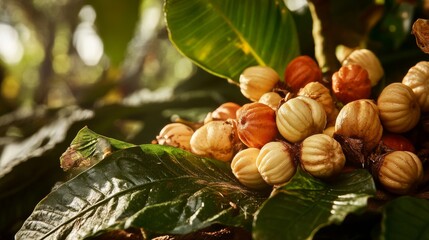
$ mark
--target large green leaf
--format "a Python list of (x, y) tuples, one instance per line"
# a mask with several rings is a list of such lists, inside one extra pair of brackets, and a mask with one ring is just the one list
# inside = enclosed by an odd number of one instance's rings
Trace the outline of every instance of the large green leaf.
[(382, 228), (381, 239), (397, 240), (404, 239), (414, 240), (421, 239), (429, 239), (429, 204), (428, 200), (415, 198), (407, 196), (404, 196), (391, 201), (384, 207), (384, 214), (382, 222)]
[(175, 148), (156, 145), (143, 145), (117, 151), (87, 170), (59, 187), (39, 203), (32, 214), (25, 222), (16, 236), (19, 239), (39, 239), (43, 238), (56, 239), (78, 239), (95, 235), (111, 229), (123, 229), (131, 227), (141, 227), (150, 232), (183, 234), (195, 231), (216, 223), (232, 226), (241, 226), (250, 230), (253, 215), (265, 198), (263, 194), (251, 191), (241, 186), (232, 174), (228, 163), (199, 157), (182, 150)]
[[(162, 93), (145, 91), (141, 94), (142, 98), (126, 99), (124, 103), (118, 104), (98, 106), (91, 111), (78, 108), (68, 107), (64, 109), (47, 109), (43, 107), (35, 107), (34, 112), (12, 113), (0, 117), (0, 133), (5, 140), (8, 129), (18, 129), (22, 137), (2, 142), (0, 149), (1, 154), (0, 185), (0, 225), (0, 239), (10, 239), (19, 229), (24, 221), (32, 212), (36, 204), (50, 192), (55, 183), (71, 175), (70, 171), (66, 173), (59, 167), (59, 159), (61, 155), (67, 148), (78, 133), (85, 125), (97, 133), (107, 136), (113, 150), (127, 147), (114, 142), (112, 138), (122, 139), (135, 144), (150, 143), (165, 124), (169, 123), (171, 114), (183, 109), (195, 111), (195, 109), (206, 109), (205, 113), (214, 109), (223, 102), (231, 101), (239, 103), (243, 103), (246, 99), (239, 94), (239, 89), (233, 88), (225, 81), (212, 81), (215, 77), (202, 70), (198, 70), (199, 75), (195, 78), (181, 83), (181, 88), (177, 91), (170, 90), (167, 96)], [(144, 126), (141, 130), (124, 129), (121, 123), (129, 120), (142, 122)], [(92, 142), (89, 131), (88, 135), (79, 139), (74, 142), (82, 141), (90, 147)], [(201, 85), (208, 86), (209, 90), (199, 90)], [(85, 142), (85, 138), (90, 141)], [(10, 161), (10, 165), (5, 163)]]
[(140, 7), (140, 0), (117, 1), (89, 0), (87, 1), (95, 10), (97, 15), (96, 18), (96, 24), (97, 30), (103, 42), (105, 52), (108, 56), (113, 64), (117, 66), (123, 61), (129, 43), (134, 35), (136, 26), (139, 19)]
[(198, 0), (194, 1), (182, 0), (166, 0), (164, 9), (170, 38), (179, 51), (192, 60), (198, 65), (208, 71), (218, 76), (238, 81), (240, 73), (247, 67), (254, 65), (264, 65), (272, 67), (282, 76), (286, 65), (291, 59), (299, 54), (299, 43), (294, 21), (289, 11), (281, 0), (258, 0), (254, 1), (242, 0)]
[(289, 183), (275, 191), (273, 196), (268, 199), (257, 213), (255, 217), (253, 232), (254, 239), (280, 239), (284, 240), (291, 239), (295, 240), (311, 238), (317, 230), (324, 226), (334, 223), (341, 223), (349, 213), (356, 212), (365, 208), (367, 204), (367, 199), (375, 193), (375, 186), (371, 175), (365, 170), (358, 170), (341, 175), (333, 183), (326, 183), (316, 179), (301, 170), (299, 170)]

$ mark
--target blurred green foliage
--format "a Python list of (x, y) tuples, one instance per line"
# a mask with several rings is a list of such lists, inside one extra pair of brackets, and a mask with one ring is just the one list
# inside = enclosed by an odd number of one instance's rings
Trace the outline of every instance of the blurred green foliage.
[[(0, 0), (0, 239), (10, 239), (40, 199), (44, 197), (57, 182), (67, 178), (59, 167), (59, 158), (78, 131), (86, 125), (100, 134), (138, 144), (150, 142), (161, 128), (176, 114), (193, 121), (200, 120), (210, 111), (223, 102), (232, 101), (242, 104), (248, 101), (241, 95), (237, 86), (210, 74), (194, 65), (189, 59), (181, 55), (170, 42), (164, 19), (162, 0), (151, 0), (106, 1), (101, 0)], [(411, 25), (416, 18), (429, 18), (429, 7), (422, 1), (351, 1), (311, 1), (328, 3), (330, 15), (322, 20), (336, 22), (346, 31), (338, 32), (338, 44), (348, 44), (344, 39), (359, 39), (349, 46), (355, 47), (357, 42), (373, 50), (379, 57), (385, 69), (387, 81), (399, 81), (408, 69), (418, 61), (428, 58), (416, 47), (414, 38), (410, 33)], [(314, 56), (314, 42), (312, 36), (312, 18), (305, 0), (303, 5), (292, 12), (298, 33), (301, 54)], [(73, 112), (85, 111), (90, 111), (91, 115), (71, 118)], [(55, 134), (47, 134), (45, 129), (58, 130), (57, 134), (63, 134), (62, 138), (54, 138)], [(297, 0), (284, 0), (287, 6)], [(13, 207), (4, 208), (11, 202), (15, 203)], [(63, 125), (55, 125), (63, 122), (68, 122)], [(362, 25), (370, 27), (360, 29)]]

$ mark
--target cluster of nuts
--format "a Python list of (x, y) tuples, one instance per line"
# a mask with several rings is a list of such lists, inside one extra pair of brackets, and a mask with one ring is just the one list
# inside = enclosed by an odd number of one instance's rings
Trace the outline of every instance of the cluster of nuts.
[(198, 155), (212, 158), (230, 163), (232, 172), (243, 185), (255, 189), (262, 189), (283, 184), (289, 181), (299, 167), (316, 178), (332, 180), (347, 166), (366, 168), (372, 173), (379, 186), (394, 194), (409, 194), (416, 190), (423, 181), (423, 165), (411, 141), (403, 135), (415, 128), (420, 121), (422, 113), (429, 112), (429, 62), (421, 62), (412, 67), (404, 77), (402, 83), (394, 83), (387, 85), (377, 97), (371, 96), (371, 90), (385, 75), (379, 60), (374, 53), (366, 49), (357, 49), (345, 58), (340, 69), (327, 81), (323, 77), (317, 62), (308, 56), (300, 56), (294, 59), (286, 66), (284, 80), (272, 69), (266, 66), (253, 66), (244, 70), (239, 79), (241, 93), (251, 101), (241, 106), (231, 102), (224, 103), (208, 114), (200, 126), (193, 128), (183, 123), (170, 123), (162, 129), (154, 142), (158, 144), (178, 147)]

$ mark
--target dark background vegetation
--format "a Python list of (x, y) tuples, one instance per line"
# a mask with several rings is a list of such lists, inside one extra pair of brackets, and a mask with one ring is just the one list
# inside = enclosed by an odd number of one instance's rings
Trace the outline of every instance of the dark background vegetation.
[[(194, 121), (202, 120), (206, 113), (222, 103), (232, 101), (242, 104), (246, 102), (237, 87), (202, 70), (178, 52), (170, 42), (164, 19), (161, 0), (140, 0), (116, 1), (94, 0), (0, 0), (0, 239), (11, 239), (37, 203), (54, 187), (55, 183), (68, 177), (59, 166), (59, 159), (80, 128), (86, 126), (100, 134), (137, 144), (150, 143), (162, 127), (177, 116)], [(419, 61), (427, 58), (416, 46), (414, 37), (411, 33), (411, 26), (416, 18), (427, 18), (429, 11), (426, 1), (338, 1), (312, 1), (317, 6), (329, 5), (329, 14), (319, 19), (332, 26), (331, 44), (346, 44), (350, 47), (368, 47), (378, 54), (386, 73), (385, 82), (399, 81), (409, 68)], [(314, 42), (312, 36), (312, 19), (309, 8), (305, 5), (293, 12), (300, 39), (301, 53), (314, 57)]]

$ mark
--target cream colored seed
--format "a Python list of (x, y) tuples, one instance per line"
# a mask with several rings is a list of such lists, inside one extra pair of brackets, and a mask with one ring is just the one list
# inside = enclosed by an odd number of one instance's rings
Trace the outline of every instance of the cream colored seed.
[(381, 184), (389, 191), (398, 194), (406, 194), (413, 190), (417, 188), (423, 177), (423, 167), (421, 161), (418, 156), (411, 152), (405, 151), (394, 151), (384, 156), (378, 174), (378, 178)]
[(299, 96), (289, 100), (285, 103), (281, 105), (277, 112), (276, 121), (278, 129), (283, 137), (290, 142), (295, 143), (301, 141), (312, 134), (321, 133), (325, 127), (327, 122), (327, 119), (325, 111), (320, 103), (308, 97), (303, 96)]
[(194, 153), (201, 156), (208, 157), (223, 161), (230, 161), (233, 157), (236, 152), (237, 145), (239, 141), (238, 136), (236, 130), (236, 125), (234, 121), (211, 121), (201, 127), (195, 131), (190, 140), (191, 150)]
[(258, 171), (256, 164), (256, 160), (260, 151), (258, 148), (247, 148), (237, 153), (234, 157), (231, 163), (231, 168), (233, 173), (238, 180), (244, 185), (250, 188), (257, 189), (262, 189), (268, 186), (263, 179)]
[(270, 107), (274, 110), (277, 110), (279, 104), (283, 98), (277, 93), (275, 92), (266, 92), (268, 93), (264, 93), (260, 98), (258, 102), (261, 103), (262, 103)]
[(383, 125), (385, 129), (391, 132), (397, 133), (401, 133), (406, 132), (410, 130), (417, 124), (420, 119), (420, 107), (416, 97), (414, 93), (410, 87), (401, 83), (392, 83), (385, 87), (381, 93), (377, 101), (377, 105), (379, 109), (380, 113), (380, 118)]
[(420, 107), (423, 112), (429, 112), (429, 61), (420, 61), (415, 66), (411, 67), (407, 73), (403, 78), (402, 83), (408, 86), (412, 89), (418, 100)]
[(190, 140), (194, 132), (194, 130), (188, 126), (184, 124), (180, 123), (172, 123), (168, 124), (162, 128), (159, 134), (156, 138), (158, 144), (161, 145), (166, 145), (180, 148), (189, 151), (191, 150), (190, 144)]
[(345, 105), (340, 111), (336, 119), (335, 126), (335, 134), (340, 135), (346, 137), (350, 137), (360, 139), (364, 142), (365, 146), (365, 150), (369, 152), (373, 150), (379, 143), (382, 136), (383, 130), (379, 116), (379, 111), (377, 105), (373, 101), (365, 99), (353, 101)]
[(280, 78), (276, 71), (269, 67), (265, 66), (251, 66), (253, 67), (246, 68), (240, 76), (239, 79), (240, 90), (244, 96), (253, 101), (258, 101), (263, 94), (271, 91), (280, 79)]
[(309, 173), (314, 176), (320, 178), (327, 178), (332, 177), (339, 174), (344, 166), (346, 160), (340, 144), (336, 140), (329, 136), (325, 134), (316, 134), (307, 138), (302, 142), (301, 155), (301, 164), (304, 169)]
[(290, 179), (294, 174), (296, 170), (296, 167), (294, 163), (294, 157), (291, 150), (290, 146), (280, 142), (269, 142), (262, 147), (256, 161), (257, 168), (263, 179), (270, 185), (277, 185), (282, 184), (290, 180)]
[(357, 49), (350, 53), (342, 65), (344, 65), (343, 66), (351, 64), (355, 64), (359, 65), (365, 69), (367, 70), (369, 78), (371, 82), (371, 86), (375, 86), (380, 80), (384, 75), (384, 70), (379, 59), (378, 58), (373, 52), (367, 49)]

